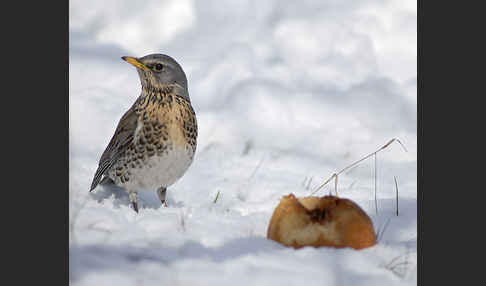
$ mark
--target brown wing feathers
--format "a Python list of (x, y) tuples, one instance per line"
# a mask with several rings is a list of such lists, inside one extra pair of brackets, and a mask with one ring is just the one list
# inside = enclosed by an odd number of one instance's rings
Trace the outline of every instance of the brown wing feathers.
[(124, 115), (121, 119), (113, 136), (109, 144), (103, 153), (101, 157), (99, 162), (99, 166), (95, 174), (90, 188), (90, 192), (98, 185), (102, 177), (118, 159), (120, 155), (124, 152), (133, 141), (133, 135), (135, 131), (137, 124), (138, 115), (134, 111), (134, 105)]

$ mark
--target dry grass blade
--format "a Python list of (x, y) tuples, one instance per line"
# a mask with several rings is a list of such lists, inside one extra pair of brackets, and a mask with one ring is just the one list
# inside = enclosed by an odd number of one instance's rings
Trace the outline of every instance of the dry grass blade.
[(183, 232), (187, 231), (186, 230), (185, 219), (185, 215), (184, 211), (181, 211), (179, 214), (180, 221), (179, 219), (180, 229)]
[(218, 198), (219, 198), (220, 191), (218, 190), (217, 194), (213, 202), (215, 204), (216, 203)]
[(329, 178), (320, 186), (314, 191), (310, 194), (312, 195), (313, 194), (319, 190), (326, 185), (329, 181), (335, 177), (337, 177), (336, 173), (335, 173)]
[(302, 185), (305, 190), (309, 190), (311, 187), (311, 185), (313, 177), (308, 178), (307, 176), (306, 176), (302, 184)]
[(335, 188), (337, 191), (337, 178), (340, 174), (356, 165), (374, 155), (384, 149), (388, 147), (392, 143), (396, 141), (401, 145), (405, 152), (408, 152), (404, 145), (399, 139), (395, 138), (394, 138), (390, 140), (386, 143), (386, 144), (374, 152), (360, 159), (340, 170), (339, 172), (335, 173), (328, 179), (322, 184), (314, 190), (311, 194), (312, 195), (318, 191), (326, 185), (331, 179), (335, 177), (336, 179), (336, 184)]
[(383, 237), (384, 234), (389, 224), (390, 220), (390, 219), (389, 217), (382, 229), (381, 230), (379, 226), (378, 229), (376, 233), (377, 241), (380, 242)]
[(356, 185), (357, 180), (355, 180), (345, 189), (350, 190), (354, 187), (355, 183)]
[(305, 188), (307, 180), (307, 175), (304, 179), (303, 183), (302, 181), (302, 186)]
[(375, 152), (374, 157), (374, 193), (375, 207), (376, 215), (378, 215), (377, 200), (377, 155)]
[[(403, 143), (397, 138), (394, 138), (392, 139), (385, 144), (380, 150), (384, 149), (389, 146), (389, 145), (395, 141), (396, 141), (401, 145), (405, 152), (408, 152)], [(377, 153), (379, 151), (378, 149)]]
[[(408, 261), (404, 261), (391, 266), (385, 268), (388, 269), (393, 273), (399, 277), (404, 279), (407, 268), (407, 267), (410, 263)], [(402, 268), (402, 270), (401, 271), (398, 269)]]
[(262, 157), (257, 165), (250, 176), (249, 176), (247, 180), (250, 181), (255, 175), (261, 166), (265, 158), (265, 155), (263, 156)]
[(394, 176), (394, 178), (396, 189), (396, 214), (398, 217), (398, 186), (396, 178), (396, 176)]
[[(383, 267), (391, 271), (396, 275), (401, 278), (404, 278), (406, 274), (408, 265), (412, 264), (409, 261), (410, 250), (408, 247), (406, 252), (394, 258), (388, 263)], [(399, 260), (403, 258), (403, 262)], [(400, 270), (401, 267), (401, 272)]]
[(337, 197), (338, 195), (337, 189), (338, 181), (338, 177), (336, 174), (335, 179), (335, 191)]
[(306, 188), (306, 190), (309, 190), (310, 188), (310, 186), (312, 182), (313, 177), (311, 177), (308, 182)]

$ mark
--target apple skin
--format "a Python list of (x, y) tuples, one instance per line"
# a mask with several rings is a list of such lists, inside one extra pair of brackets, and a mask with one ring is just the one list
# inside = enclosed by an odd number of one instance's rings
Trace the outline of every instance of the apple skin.
[(349, 199), (332, 196), (314, 197), (316, 196), (297, 198), (292, 194), (283, 197), (273, 213), (267, 232), (267, 238), (278, 242), (284, 245), (296, 248), (300, 248), (305, 246), (322, 247), (332, 247), (339, 248), (350, 247), (356, 249), (361, 249), (372, 246), (376, 244), (376, 236), (371, 219), (358, 205)]

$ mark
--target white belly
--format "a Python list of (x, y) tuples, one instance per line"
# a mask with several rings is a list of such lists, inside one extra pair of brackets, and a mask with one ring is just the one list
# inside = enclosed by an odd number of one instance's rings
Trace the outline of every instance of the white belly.
[(191, 164), (193, 159), (192, 148), (188, 150), (181, 148), (174, 148), (173, 150), (169, 151), (167, 155), (161, 156), (154, 155), (154, 156), (148, 158), (145, 164), (142, 164), (141, 168), (132, 169), (129, 181), (125, 183), (124, 187), (128, 190), (131, 189), (135, 191), (144, 190), (153, 190), (163, 186), (163, 187), (167, 187), (175, 183), (180, 178), (181, 178)]

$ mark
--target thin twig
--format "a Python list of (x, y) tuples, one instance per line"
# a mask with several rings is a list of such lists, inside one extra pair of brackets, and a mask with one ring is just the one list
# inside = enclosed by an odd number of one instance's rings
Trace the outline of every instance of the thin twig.
[(311, 193), (311, 195), (315, 193), (321, 189), (323, 187), (333, 178), (338, 176), (343, 172), (358, 164), (363, 161), (377, 153), (386, 148), (392, 143), (396, 141), (402, 146), (405, 152), (409, 152), (407, 150), (400, 140), (396, 138), (394, 138), (389, 141), (386, 144), (376, 151), (353, 163), (344, 168), (338, 172), (337, 173), (333, 173), (331, 177), (318, 187)]

